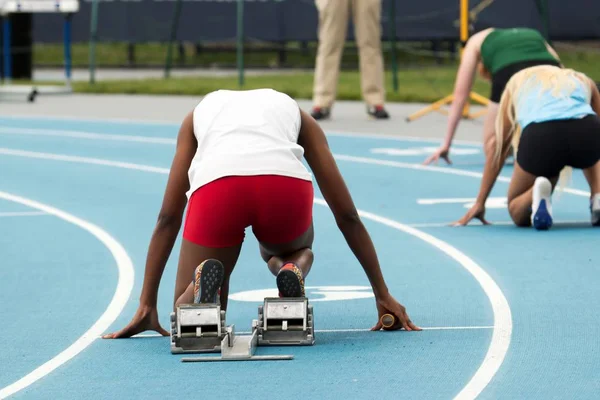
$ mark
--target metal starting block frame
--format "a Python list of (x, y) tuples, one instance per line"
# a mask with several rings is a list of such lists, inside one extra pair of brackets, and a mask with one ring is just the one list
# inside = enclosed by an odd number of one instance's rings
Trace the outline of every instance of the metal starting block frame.
[(171, 313), (171, 350), (172, 354), (191, 353), (216, 352), (221, 350), (221, 343), (226, 334), (225, 313), (218, 304), (185, 304), (177, 307), (176, 312)]
[(252, 331), (250, 335), (237, 335), (235, 331), (235, 325), (225, 326), (225, 314), (218, 305), (200, 304), (183, 305), (178, 307), (176, 313), (172, 313), (171, 320), (171, 350), (173, 354), (188, 353), (221, 352), (220, 356), (185, 357), (180, 360), (184, 362), (245, 361), (282, 360), (292, 360), (294, 355), (255, 355), (258, 346), (305, 345), (313, 345), (315, 341), (313, 312), (307, 298), (265, 298), (263, 305), (258, 308), (258, 319), (252, 321)]
[(293, 360), (293, 355), (255, 355), (256, 349), (258, 345), (257, 335), (257, 331), (254, 329), (251, 335), (237, 336), (235, 333), (235, 326), (228, 326), (226, 334), (221, 343), (221, 356), (197, 357), (185, 357), (180, 360), (183, 362), (205, 362), (228, 361), (266, 361), (289, 360)]
[(257, 325), (259, 345), (313, 345), (315, 341), (314, 331), (313, 308), (308, 302), (308, 298), (265, 298), (263, 305), (259, 307), (259, 317)]

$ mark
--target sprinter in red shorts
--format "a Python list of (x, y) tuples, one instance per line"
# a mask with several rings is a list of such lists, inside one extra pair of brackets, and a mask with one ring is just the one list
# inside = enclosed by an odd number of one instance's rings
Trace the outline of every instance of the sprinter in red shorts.
[[(168, 337), (168, 333), (160, 326), (157, 309), (157, 292), (164, 268), (179, 233), (187, 204), (173, 305), (196, 302), (220, 302), (223, 309), (227, 307), (229, 279), (239, 256), (246, 228), (250, 226), (260, 245), (260, 253), (275, 277), (281, 297), (304, 297), (304, 281), (312, 266), (313, 225), (312, 221), (313, 193), (312, 176), (302, 162), (304, 156), (350, 248), (362, 266), (372, 286), (379, 316), (394, 314), (397, 323), (391, 329), (421, 330), (410, 321), (405, 309), (388, 291), (371, 238), (360, 219), (350, 194), (334, 160), (323, 131), (312, 117), (299, 109), (298, 104), (287, 95), (270, 89), (243, 91), (220, 90), (209, 94), (186, 116), (179, 131), (176, 150), (159, 216), (149, 247), (139, 307), (131, 322), (122, 330), (103, 336), (107, 338), (124, 338), (150, 329)], [(373, 330), (382, 329), (379, 319)]]

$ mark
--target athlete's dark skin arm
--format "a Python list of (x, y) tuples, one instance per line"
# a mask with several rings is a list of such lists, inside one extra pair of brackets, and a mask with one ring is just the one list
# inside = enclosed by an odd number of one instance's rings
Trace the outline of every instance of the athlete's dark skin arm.
[[(400, 304), (391, 296), (385, 283), (374, 246), (370, 237), (358, 214), (348, 189), (343, 179), (328, 145), (324, 132), (313, 118), (301, 110), (301, 128), (298, 142), (305, 150), (305, 157), (315, 176), (318, 185), (327, 203), (334, 215), (337, 225), (344, 236), (350, 248), (362, 266), (371, 284), (377, 303), (379, 317), (386, 313), (390, 313), (396, 316), (396, 329), (403, 328), (407, 330), (422, 330), (413, 324), (406, 312), (405, 307)], [(377, 323), (372, 329), (377, 330), (383, 328), (379, 319)]]
[(159, 286), (163, 272), (180, 230), (184, 212), (187, 202), (186, 193), (189, 187), (188, 171), (197, 148), (197, 142), (193, 133), (193, 115), (191, 111), (185, 118), (179, 130), (175, 155), (172, 163), (163, 201), (149, 246), (146, 262), (143, 285), (138, 310), (128, 325), (120, 331), (102, 336), (105, 338), (116, 338), (129, 337), (147, 330), (154, 330), (167, 337), (169, 333), (160, 326), (157, 309), (157, 299)]

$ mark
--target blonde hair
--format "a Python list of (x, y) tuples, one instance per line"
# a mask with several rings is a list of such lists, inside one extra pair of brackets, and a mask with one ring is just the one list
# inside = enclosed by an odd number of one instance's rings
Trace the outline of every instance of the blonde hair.
[[(498, 113), (495, 126), (496, 146), (494, 156), (494, 162), (500, 163), (505, 143), (511, 141), (516, 156), (521, 135), (521, 127), (518, 123), (515, 108), (515, 101), (522, 93), (534, 90), (540, 90), (540, 94), (550, 90), (553, 97), (558, 98), (570, 95), (577, 87), (577, 80), (581, 81), (588, 90), (588, 102), (591, 101), (591, 90), (588, 77), (582, 73), (569, 69), (564, 69), (549, 65), (544, 65), (527, 68), (518, 72), (508, 82), (500, 100)], [(572, 174), (572, 167), (564, 167), (560, 174), (559, 182), (562, 189), (570, 179)], [(505, 118), (510, 125), (506, 137), (504, 136)]]

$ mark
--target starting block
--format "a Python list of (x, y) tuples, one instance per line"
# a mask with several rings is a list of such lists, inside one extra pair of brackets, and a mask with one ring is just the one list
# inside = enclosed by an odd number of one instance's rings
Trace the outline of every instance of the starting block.
[(314, 333), (314, 326), (312, 305), (308, 305), (308, 298), (265, 298), (263, 306), (259, 307), (259, 317), (257, 325), (259, 345), (313, 345), (315, 340)]
[(247, 361), (274, 360), (293, 360), (293, 355), (255, 355), (258, 346), (299, 345), (313, 345), (315, 341), (313, 312), (307, 298), (265, 298), (263, 305), (258, 308), (258, 319), (252, 321), (252, 330), (250, 335), (236, 335), (235, 325), (225, 326), (225, 312), (220, 310), (220, 306), (215, 304), (198, 304), (180, 305), (171, 317), (171, 350), (172, 354), (189, 353), (220, 352), (220, 356), (184, 357), (181, 362)]
[(213, 352), (220, 351), (221, 347), (221, 343), (226, 334), (225, 311), (220, 310), (220, 305), (216, 304), (186, 304), (178, 306), (175, 312), (171, 313), (171, 354)]

